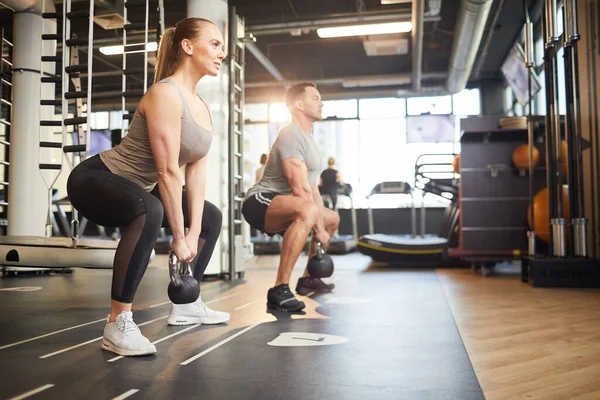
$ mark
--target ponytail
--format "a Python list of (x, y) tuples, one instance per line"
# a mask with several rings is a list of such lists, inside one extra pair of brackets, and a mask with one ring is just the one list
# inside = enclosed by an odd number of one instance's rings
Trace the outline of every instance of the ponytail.
[(160, 41), (155, 68), (154, 84), (169, 76), (174, 72), (179, 56), (179, 46), (174, 44), (175, 28), (171, 27), (164, 31), (164, 33)]
[(193, 39), (199, 37), (204, 26), (208, 24), (214, 25), (211, 21), (201, 18), (187, 18), (177, 23), (176, 27), (171, 27), (166, 29), (160, 41), (155, 68), (154, 84), (175, 73), (180, 56), (181, 48), (180, 42), (184, 39)]

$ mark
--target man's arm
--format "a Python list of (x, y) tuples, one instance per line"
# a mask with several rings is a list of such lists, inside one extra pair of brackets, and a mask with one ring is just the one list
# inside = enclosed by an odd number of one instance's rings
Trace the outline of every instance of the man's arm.
[[(287, 158), (282, 160), (282, 168), (285, 176), (292, 190), (293, 195), (306, 200), (319, 206), (321, 205), (320, 196), (317, 184), (312, 189), (308, 183), (308, 176), (306, 164), (301, 160), (297, 158)], [(320, 212), (314, 228), (315, 232), (325, 232), (324, 222)], [(316, 191), (316, 197), (315, 197), (315, 189)]]
[(312, 202), (312, 195), (311, 188), (308, 183), (308, 174), (306, 164), (298, 158), (287, 158), (282, 160), (282, 170), (291, 188), (293, 195)]

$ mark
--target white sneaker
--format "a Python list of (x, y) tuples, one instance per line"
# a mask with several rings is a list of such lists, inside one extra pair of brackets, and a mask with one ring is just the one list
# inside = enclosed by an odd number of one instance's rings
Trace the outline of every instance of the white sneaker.
[(169, 325), (214, 324), (219, 324), (229, 321), (230, 317), (230, 313), (211, 310), (199, 297), (195, 302), (186, 304), (172, 304), (171, 312), (168, 321)]
[(107, 323), (104, 329), (104, 333), (102, 341), (102, 349), (110, 351), (122, 356), (132, 356), (153, 354), (156, 353), (156, 348), (146, 337), (142, 335), (140, 329), (134, 322), (132, 318), (132, 312), (127, 312), (123, 311), (116, 317), (116, 321), (112, 323), (108, 323), (109, 315), (107, 319)]

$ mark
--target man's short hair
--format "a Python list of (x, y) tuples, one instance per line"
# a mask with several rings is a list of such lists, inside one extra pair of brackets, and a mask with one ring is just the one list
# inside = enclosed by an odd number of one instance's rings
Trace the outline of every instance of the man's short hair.
[(289, 109), (293, 108), (294, 103), (305, 91), (306, 87), (312, 87), (316, 88), (317, 87), (316, 83), (307, 81), (308, 82), (301, 82), (294, 85), (287, 89), (284, 96), (284, 100), (286, 105)]

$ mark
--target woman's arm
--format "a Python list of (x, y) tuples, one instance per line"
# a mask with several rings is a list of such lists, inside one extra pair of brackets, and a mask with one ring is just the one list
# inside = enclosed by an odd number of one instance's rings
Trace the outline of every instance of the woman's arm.
[(188, 235), (197, 238), (201, 232), (203, 211), (204, 207), (206, 180), (206, 171), (207, 157), (186, 165), (185, 179), (186, 183), (186, 188), (188, 203), (188, 210), (190, 218), (190, 225)]
[(168, 84), (156, 84), (147, 93), (143, 102), (143, 111), (147, 122), (149, 138), (157, 169), (158, 177), (158, 184), (162, 201), (170, 227), (173, 233), (173, 247), (180, 261), (187, 261), (191, 254), (183, 249), (178, 250), (176, 245), (183, 243), (185, 235), (183, 214), (181, 206), (182, 202), (182, 184), (178, 166), (181, 132), (181, 118), (183, 111), (183, 105), (176, 88)]

